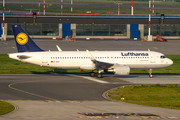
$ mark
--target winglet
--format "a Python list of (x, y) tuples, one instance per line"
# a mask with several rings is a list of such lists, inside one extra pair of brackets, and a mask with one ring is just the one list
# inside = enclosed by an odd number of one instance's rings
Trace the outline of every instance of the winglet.
[(56, 46), (58, 50), (58, 51), (62, 51), (62, 50), (57, 44)]
[(91, 53), (87, 50), (86, 50), (88, 53), (90, 57), (90, 58), (92, 61), (96, 61), (96, 60)]

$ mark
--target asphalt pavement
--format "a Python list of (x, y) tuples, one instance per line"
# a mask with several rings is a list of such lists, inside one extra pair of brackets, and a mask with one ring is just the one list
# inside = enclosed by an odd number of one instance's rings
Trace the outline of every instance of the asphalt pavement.
[[(57, 74), (39, 75), (32, 75), (24, 74), (26, 75), (17, 74), (15, 75), (0, 75), (0, 99), (9, 102), (15, 106), (15, 110), (11, 113), (0, 116), (0, 120), (50, 120), (48, 119), (57, 120), (68, 120), (89, 119), (87, 118), (96, 119), (100, 119), (105, 118), (109, 120), (116, 118), (120, 119), (133, 120), (140, 119), (138, 120), (151, 119), (155, 120), (158, 119), (180, 119), (180, 110), (167, 109), (163, 108), (155, 107), (150, 107), (146, 106), (115, 101), (109, 100), (107, 96), (108, 90), (115, 87), (124, 85), (143, 84), (141, 83), (152, 84), (161, 83), (168, 84), (172, 81), (180, 84), (180, 76), (155, 76), (155, 78), (149, 78), (148, 76), (140, 75), (133, 75), (124, 77), (108, 75), (101, 79), (93, 78), (99, 80), (97, 81), (93, 80), (87, 77), (87, 75), (77, 75), (73, 76)], [(98, 81), (105, 81), (108, 83), (102, 83)]]
[[(64, 51), (77, 51), (77, 49), (81, 51), (85, 51), (87, 50), (92, 51), (96, 50), (101, 51), (139, 51), (148, 51), (148, 50), (160, 52), (167, 55), (179, 55), (180, 47), (180, 40), (168, 40), (168, 42), (144, 42), (140, 40), (135, 41), (131, 39), (114, 40), (112, 39), (103, 40), (97, 39), (89, 40), (81, 39), (77, 39), (77, 41), (73, 42), (63, 41), (63, 40), (43, 39), (33, 39), (36, 44), (42, 49), (47, 51), (51, 50), (52, 51), (57, 51), (56, 45), (57, 45)], [(0, 41), (0, 54), (12, 53), (17, 52), (17, 51), (14, 39), (10, 39), (9, 41)]]
[[(149, 119), (180, 119), (180, 110), (167, 109), (155, 107), (149, 107), (145, 106), (114, 101), (109, 100), (106, 94), (108, 90), (116, 87), (125, 85), (154, 84), (180, 84), (180, 76), (176, 75), (154, 75), (154, 78), (149, 78), (148, 75), (132, 75), (123, 77), (114, 75), (104, 75), (102, 79), (92, 78), (85, 74), (81, 75), (63, 74), (48, 74), (42, 75), (26, 74), (22, 75), (22, 74), (7, 75), (1, 74), (0, 77), (0, 99), (12, 103), (16, 109), (12, 112), (8, 114), (0, 116), (0, 120), (50, 120), (48, 119), (59, 120), (85, 119), (89, 118), (94, 119), (98, 119), (105, 118), (109, 120), (115, 118), (131, 120), (140, 119), (138, 120)], [(63, 51), (76, 51), (77, 49), (81, 51), (90, 50), (90, 51), (97, 50), (102, 51), (141, 50), (148, 50), (157, 51), (168, 55), (173, 54), (179, 55), (180, 47), (180, 40), (168, 40), (168, 42), (143, 42), (139, 40), (136, 41), (132, 40), (84, 40), (80, 39), (75, 42), (69, 42), (60, 40), (46, 39), (34, 39), (35, 43), (41, 48), (48, 51), (57, 51), (56, 45), (59, 45)], [(0, 41), (0, 54), (4, 54), (17, 52), (15, 42), (12, 38), (8, 41)], [(120, 115), (112, 116), (112, 112), (114, 114), (118, 114)], [(110, 115), (104, 117), (105, 113)], [(92, 115), (93, 112), (94, 118)]]

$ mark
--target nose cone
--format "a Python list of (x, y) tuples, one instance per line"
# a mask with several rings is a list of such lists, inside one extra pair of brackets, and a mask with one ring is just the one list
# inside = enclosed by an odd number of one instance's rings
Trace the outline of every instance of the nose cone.
[(169, 66), (173, 65), (173, 61), (170, 59), (169, 58), (167, 63)]

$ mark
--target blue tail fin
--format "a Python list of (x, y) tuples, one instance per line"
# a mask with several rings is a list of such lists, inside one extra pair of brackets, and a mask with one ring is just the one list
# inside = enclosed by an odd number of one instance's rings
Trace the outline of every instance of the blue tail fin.
[(14, 33), (14, 37), (16, 42), (16, 47), (17, 45), (18, 52), (31, 52), (44, 51), (38, 47), (29, 36), (23, 29), (20, 25), (12, 25), (13, 33)]

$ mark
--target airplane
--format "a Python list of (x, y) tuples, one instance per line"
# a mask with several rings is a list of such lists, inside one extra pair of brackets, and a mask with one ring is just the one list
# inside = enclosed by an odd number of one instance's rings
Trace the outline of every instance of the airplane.
[(101, 78), (102, 76), (102, 72), (109, 72), (113, 73), (117, 75), (129, 75), (130, 73), (130, 69), (149, 69), (149, 77), (151, 78), (153, 77), (152, 73), (152, 69), (163, 68), (173, 65), (173, 61), (165, 56), (164, 54), (157, 52), (148, 50), (146, 51), (88, 51), (90, 50), (82, 51), (62, 51), (59, 46), (57, 46), (58, 50), (59, 51), (45, 51), (38, 47), (25, 31), (23, 29), (20, 25), (12, 25), (12, 27), (16, 44), (18, 52), (19, 53), (9, 53), (9, 58), (15, 59), (20, 61), (38, 65), (48, 67), (62, 69), (74, 69), (91, 70), (90, 74), (88, 74), (92, 77), (96, 76), (95, 75), (94, 70), (98, 70), (97, 77), (97, 78)]

